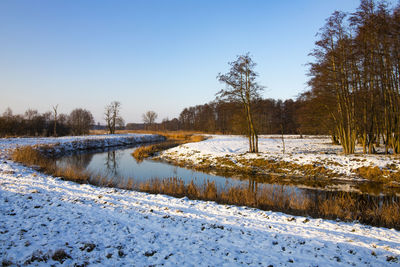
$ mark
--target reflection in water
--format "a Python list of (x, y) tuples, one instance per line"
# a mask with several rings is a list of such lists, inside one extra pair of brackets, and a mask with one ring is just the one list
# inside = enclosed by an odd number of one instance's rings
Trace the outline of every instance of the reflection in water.
[(145, 159), (139, 163), (133, 158), (131, 154), (135, 148), (125, 148), (87, 154), (69, 155), (57, 160), (58, 166), (82, 167), (86, 170), (100, 176), (107, 176), (110, 180), (125, 184), (131, 181), (136, 183), (146, 181), (153, 179), (163, 179), (175, 177), (182, 179), (186, 185), (192, 181), (197, 185), (203, 186), (207, 181), (214, 182), (219, 189), (227, 188), (230, 186), (243, 185), (247, 185), (247, 181), (242, 181), (234, 179), (230, 179), (220, 176), (207, 174), (179, 167), (169, 164)]
[[(95, 154), (91, 154), (87, 153), (89, 154), (79, 154), (69, 157), (67, 157), (63, 158), (61, 167), (62, 166), (72, 166), (76, 169), (87, 169), (87, 168), (91, 162), (94, 155)], [(57, 161), (59, 165), (59, 163), (61, 162)]]
[[(268, 188), (268, 192), (274, 196), (281, 196), (287, 194), (301, 198), (306, 197), (315, 203), (321, 198), (328, 198), (337, 193), (341, 190), (329, 190), (307, 189), (292, 185), (284, 185), (276, 183), (271, 183), (263, 182), (257, 177), (249, 178), (246, 180), (235, 179), (203, 173), (179, 167), (162, 162), (145, 159), (139, 164), (131, 155), (135, 148), (113, 149), (104, 152), (81, 154), (66, 156), (57, 161), (58, 166), (67, 166), (87, 170), (92, 173), (107, 177), (111, 180), (124, 184), (129, 183), (138, 183), (154, 179), (166, 179), (174, 177), (181, 179), (186, 185), (193, 181), (193, 183), (199, 186), (203, 186), (207, 181), (214, 182), (218, 190), (225, 191), (232, 187), (239, 186), (243, 188), (247, 188), (249, 192), (256, 194), (262, 193), (265, 188)], [(368, 198), (363, 197), (363, 201), (368, 202)], [(371, 198), (372, 195), (364, 194)]]
[(258, 182), (253, 179), (251, 179), (248, 184), (248, 188), (249, 192), (256, 193), (257, 193), (258, 189), (257, 191), (258, 187)]
[(114, 150), (112, 151), (105, 152), (107, 153), (107, 156), (104, 164), (107, 170), (107, 176), (119, 177), (118, 170), (118, 165), (117, 152)]

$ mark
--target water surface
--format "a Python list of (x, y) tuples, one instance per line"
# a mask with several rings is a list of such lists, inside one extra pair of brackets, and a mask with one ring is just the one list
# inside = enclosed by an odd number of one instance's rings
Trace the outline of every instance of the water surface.
[[(141, 162), (137, 162), (131, 154), (137, 147), (122, 148), (110, 148), (102, 151), (88, 152), (81, 153), (65, 156), (57, 160), (57, 165), (64, 167), (72, 167), (86, 170), (94, 174), (98, 174), (103, 177), (106, 176), (116, 184), (126, 185), (131, 180), (136, 184), (153, 179), (157, 179), (180, 178), (186, 185), (192, 181), (199, 186), (203, 186), (207, 181), (215, 183), (219, 191), (226, 191), (233, 186), (240, 186), (248, 188), (253, 191), (267, 188), (272, 192), (284, 193), (287, 195), (295, 195), (299, 197), (306, 196), (311, 199), (324, 198), (331, 198), (335, 195), (342, 193), (342, 190), (349, 192), (361, 188), (359, 184), (348, 185), (344, 186), (340, 185), (336, 187), (328, 186), (324, 188), (313, 188), (300, 185), (284, 185), (276, 183), (266, 182), (264, 183), (255, 178), (239, 179), (220, 176), (204, 173), (185, 168), (175, 166), (166, 162), (156, 161), (149, 159), (145, 159)], [(399, 197), (383, 194), (380, 188), (373, 189), (373, 194), (362, 191), (358, 198), (369, 201), (377, 198), (389, 200), (394, 197), (397, 202)]]
[(83, 169), (95, 174), (109, 177), (110, 179), (123, 180), (127, 182), (131, 179), (137, 182), (144, 182), (150, 179), (164, 179), (176, 177), (183, 180), (185, 184), (189, 183), (193, 180), (195, 184), (202, 186), (206, 181), (214, 182), (219, 189), (226, 188), (230, 186), (244, 185), (248, 185), (248, 182), (200, 172), (175, 166), (168, 163), (146, 159), (140, 162), (136, 161), (131, 154), (137, 147), (129, 148), (120, 148), (99, 152), (91, 152), (65, 156), (57, 160), (57, 166), (66, 166)]

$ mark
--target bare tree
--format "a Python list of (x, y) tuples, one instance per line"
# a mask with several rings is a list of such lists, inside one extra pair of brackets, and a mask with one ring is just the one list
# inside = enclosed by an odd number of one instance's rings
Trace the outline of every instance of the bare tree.
[(72, 111), (69, 116), (68, 120), (68, 124), (70, 125), (72, 132), (72, 134), (77, 135), (89, 134), (90, 127), (94, 124), (94, 121), (93, 116), (91, 112), (85, 109), (77, 108)]
[(257, 74), (254, 70), (255, 64), (248, 53), (247, 54), (238, 56), (236, 60), (228, 64), (232, 67), (229, 72), (225, 74), (219, 74), (216, 78), (227, 86), (216, 94), (218, 99), (241, 103), (243, 110), (243, 115), (246, 119), (247, 123), (247, 133), (249, 140), (249, 152), (254, 153), (258, 153), (258, 136), (256, 128), (253, 121), (252, 106), (255, 100), (260, 99), (260, 93), (263, 89), (263, 87), (257, 84), (256, 80)]
[(385, 1), (361, 0), (360, 7), (346, 20), (346, 13), (337, 11), (332, 14), (327, 20), (319, 35), (320, 37), (312, 54), (316, 60), (311, 66), (310, 71), (311, 79), (308, 84), (311, 86), (310, 99), (315, 103), (311, 105), (314, 116), (319, 108), (315, 104), (320, 103), (328, 114), (328, 121), (333, 121), (330, 125), (333, 140), (337, 140), (342, 146), (345, 154), (351, 154), (355, 152), (356, 142), (362, 145), (364, 153), (376, 153), (375, 146), (379, 146), (381, 139), (385, 145), (385, 152), (389, 153), (390, 147), (395, 154), (400, 154), (400, 74), (400, 36), (400, 6), (391, 10)]
[(148, 111), (142, 115), (143, 121), (148, 127), (147, 127), (148, 129), (152, 127), (151, 126), (155, 123), (155, 119), (156, 120), (158, 116), (156, 112), (152, 111)]
[(39, 112), (36, 110), (28, 108), (30, 109), (26, 110), (24, 116), (26, 120), (31, 121), (37, 116), (39, 115)]
[(57, 108), (58, 110), (58, 103), (57, 105), (52, 107), (53, 108), (54, 118), (54, 127), (53, 136), (57, 136), (57, 119), (58, 119), (57, 117), (58, 113)]
[(115, 132), (116, 126), (122, 126), (124, 125), (124, 121), (120, 115), (121, 103), (117, 101), (114, 101), (105, 107), (105, 113), (104, 113), (107, 126), (107, 128), (110, 134), (114, 134)]
[(2, 116), (6, 118), (11, 118), (13, 117), (13, 113), (11, 108), (9, 106), (4, 112)]

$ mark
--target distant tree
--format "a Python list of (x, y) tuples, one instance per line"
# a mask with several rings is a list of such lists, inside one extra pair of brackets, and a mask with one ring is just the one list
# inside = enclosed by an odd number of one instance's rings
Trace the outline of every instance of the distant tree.
[(12, 109), (9, 107), (4, 111), (3, 116), (3, 117), (8, 118), (12, 118), (13, 114)]
[(57, 118), (57, 134), (60, 136), (70, 135), (71, 134), (71, 130), (68, 124), (68, 122), (69, 116), (66, 114), (59, 114)]
[(124, 121), (122, 117), (120, 115), (121, 103), (117, 101), (114, 101), (105, 107), (105, 114), (104, 112), (107, 128), (110, 134), (114, 134), (115, 132), (116, 126), (122, 126), (124, 125)]
[(57, 122), (58, 116), (57, 118), (58, 112), (58, 103), (57, 105), (52, 107), (53, 108), (54, 118), (54, 127), (53, 136), (57, 136)]
[(28, 109), (25, 113), (24, 115), (24, 119), (21, 126), (25, 128), (24, 132), (26, 133), (24, 134), (31, 136), (35, 136), (42, 135), (46, 133), (46, 121), (44, 116), (40, 114), (37, 110), (32, 109)]
[(152, 111), (148, 111), (142, 115), (143, 122), (148, 126), (147, 128), (149, 129), (154, 124), (156, 119), (157, 119), (158, 116), (156, 112)]
[(30, 121), (34, 119), (34, 117), (38, 116), (39, 114), (37, 110), (32, 109), (28, 109), (27, 111), (26, 109), (24, 116), (26, 120)]
[(256, 65), (251, 58), (247, 52), (247, 54), (238, 56), (236, 60), (228, 64), (232, 67), (227, 74), (219, 74), (216, 78), (227, 86), (216, 94), (218, 99), (241, 103), (243, 110), (242, 116), (246, 118), (247, 124), (247, 133), (249, 141), (249, 152), (254, 153), (258, 153), (258, 135), (256, 127), (253, 120), (252, 107), (253, 102), (260, 98), (260, 93), (264, 88), (256, 83), (257, 73), (253, 70)]
[(94, 122), (93, 116), (91, 112), (85, 109), (78, 108), (73, 110), (70, 114), (68, 119), (68, 123), (71, 128), (72, 132), (72, 134), (77, 135), (79, 135), (88, 134), (91, 126), (92, 124), (93, 126)]
[(0, 136), (5, 136), (13, 134), (13, 131), (16, 129), (12, 126), (14, 118), (13, 113), (10, 107), (8, 107), (2, 115), (2, 116), (0, 119)]

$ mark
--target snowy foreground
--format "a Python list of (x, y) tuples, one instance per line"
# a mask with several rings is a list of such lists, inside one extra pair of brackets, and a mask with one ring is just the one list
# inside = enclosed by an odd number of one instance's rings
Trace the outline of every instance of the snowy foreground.
[[(363, 266), (398, 266), (400, 259), (400, 232), (392, 229), (378, 228), (358, 224), (291, 216), (280, 213), (233, 206), (219, 205), (212, 202), (197, 201), (109, 188), (100, 188), (89, 185), (81, 185), (39, 173), (4, 158), (0, 163), (0, 258), (3, 264), (29, 264), (47, 266), (53, 264), (62, 264), (66, 266), (93, 264), (100, 266), (116, 266), (120, 265), (137, 266), (159, 265), (210, 266), (258, 265), (265, 266)], [(3, 154), (8, 145), (6, 139), (0, 139), (0, 145)], [(56, 140), (48, 138), (49, 143)], [(18, 142), (10, 142), (15, 146)]]
[[(270, 160), (285, 161), (300, 164), (314, 164), (317, 166), (323, 166), (329, 170), (349, 178), (356, 179), (354, 170), (360, 167), (378, 166), (380, 168), (384, 168), (389, 165), (400, 166), (400, 158), (391, 156), (381, 155), (362, 155), (362, 147), (357, 147), (355, 155), (343, 155), (341, 146), (332, 145), (329, 137), (324, 137), (306, 136), (301, 139), (297, 136), (285, 136), (285, 153), (283, 153), (283, 144), (280, 136), (276, 135), (272, 136), (261, 136), (259, 139), (259, 154), (245, 154), (248, 150), (248, 139), (238, 136), (215, 135), (207, 140), (196, 143), (191, 143), (170, 149), (161, 154), (161, 158), (191, 162), (195, 163), (200, 163), (205, 159), (212, 161), (219, 157), (228, 157), (232, 159), (244, 158), (249, 159), (261, 158)], [(381, 146), (378, 151), (384, 149)]]

